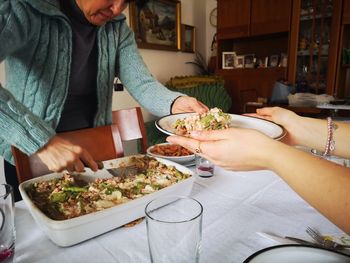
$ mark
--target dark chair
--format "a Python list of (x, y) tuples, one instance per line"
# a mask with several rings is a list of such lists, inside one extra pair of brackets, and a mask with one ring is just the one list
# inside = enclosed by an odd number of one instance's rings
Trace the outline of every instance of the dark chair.
[(135, 108), (115, 110), (112, 113), (112, 122), (117, 125), (119, 129), (122, 142), (125, 142), (135, 140), (140, 140), (140, 153), (146, 153), (147, 147), (147, 138), (145, 126), (142, 114), (140, 107), (133, 107)]
[[(92, 128), (84, 129), (68, 132), (58, 133), (57, 135), (65, 139), (86, 149), (96, 161), (103, 161), (125, 156), (124, 153), (120, 135), (117, 125), (109, 125), (107, 126), (103, 126)], [(36, 154), (29, 156), (20, 151), (17, 147), (12, 146), (12, 150), (14, 158), (19, 183), (35, 177), (50, 173), (47, 167), (39, 158)]]
[(247, 113), (246, 104), (249, 102), (257, 102), (258, 95), (256, 89), (246, 89), (244, 90), (240, 90), (239, 93), (240, 105), (243, 107), (239, 110), (244, 113)]

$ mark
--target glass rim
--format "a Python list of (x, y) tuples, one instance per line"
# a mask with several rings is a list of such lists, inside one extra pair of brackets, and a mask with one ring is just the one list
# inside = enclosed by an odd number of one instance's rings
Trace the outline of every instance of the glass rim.
[[(203, 214), (203, 205), (197, 200), (193, 198), (188, 196), (183, 196), (171, 195), (169, 196), (165, 196), (156, 198), (152, 200), (146, 205), (145, 210), (146, 219), (148, 218), (153, 220), (157, 222), (173, 224), (174, 223), (184, 223), (193, 221), (199, 217)], [(179, 221), (170, 221), (160, 220), (155, 218), (151, 216), (147, 210), (150, 204), (157, 200), (158, 200), (161, 198), (172, 198), (170, 197), (178, 198), (172, 202), (186, 199), (194, 201), (198, 204), (200, 209), (199, 213), (195, 216), (190, 218), (190, 219)], [(170, 204), (171, 202), (162, 206), (157, 208), (157, 209)]]
[(0, 187), (3, 186), (5, 187), (6, 191), (4, 194), (0, 194), (0, 198), (4, 198), (5, 199), (13, 192), (13, 188), (12, 185), (5, 183), (4, 184), (0, 184)]

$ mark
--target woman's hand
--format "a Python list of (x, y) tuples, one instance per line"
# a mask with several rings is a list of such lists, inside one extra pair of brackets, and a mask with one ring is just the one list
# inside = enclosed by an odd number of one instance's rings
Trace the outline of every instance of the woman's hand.
[(171, 136), (167, 138), (168, 142), (179, 144), (195, 153), (197, 148), (201, 151), (200, 155), (213, 162), (213, 163), (226, 169), (235, 170), (249, 170), (268, 169), (270, 164), (269, 160), (274, 150), (274, 146), (278, 146), (278, 142), (271, 139), (265, 135), (255, 130), (232, 128), (231, 129), (211, 131), (198, 131), (190, 133), (191, 138), (179, 136)]
[(80, 172), (84, 171), (84, 167), (85, 165), (89, 167), (94, 171), (97, 171), (98, 167), (96, 163), (93, 159), (91, 155), (83, 148), (68, 141), (56, 135), (41, 149), (37, 153), (38, 157), (45, 163), (50, 170), (55, 172), (59, 172), (63, 170), (74, 171)]
[(296, 145), (298, 141), (297, 138), (298, 128), (300, 121), (302, 118), (293, 112), (289, 110), (283, 108), (277, 107), (265, 107), (267, 108), (256, 109), (257, 113), (255, 114), (247, 114), (247, 115), (256, 117), (272, 121), (284, 127), (287, 132), (286, 136), (281, 140), (285, 143), (286, 143), (290, 145)]
[(194, 97), (180, 96), (182, 97), (178, 97), (174, 102), (171, 111), (172, 114), (178, 113), (191, 112), (203, 113), (209, 110), (207, 106), (202, 103), (195, 98)]

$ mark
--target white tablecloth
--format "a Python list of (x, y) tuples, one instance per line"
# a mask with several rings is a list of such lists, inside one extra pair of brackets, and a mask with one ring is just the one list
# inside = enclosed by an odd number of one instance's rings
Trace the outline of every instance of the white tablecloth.
[[(276, 175), (269, 171), (243, 172), (229, 172), (217, 167), (213, 178), (198, 178), (195, 183), (191, 195), (203, 204), (204, 209), (203, 220), (203, 237), (200, 263), (243, 262), (248, 256), (261, 249), (278, 244), (275, 242), (257, 235), (257, 231), (271, 232), (282, 236), (286, 235), (309, 239), (304, 228), (311, 226), (321, 229), (323, 233), (335, 234), (340, 236), (344, 233), (309, 205), (296, 194)], [(78, 263), (104, 263), (115, 262), (126, 263), (133, 262), (137, 263), (150, 262), (147, 241), (145, 221), (131, 228), (119, 228), (79, 244), (65, 248), (59, 247), (49, 240), (36, 224), (22, 200), (16, 204), (16, 229), (17, 233), (16, 250), (16, 263), (59, 263), (63, 262)]]

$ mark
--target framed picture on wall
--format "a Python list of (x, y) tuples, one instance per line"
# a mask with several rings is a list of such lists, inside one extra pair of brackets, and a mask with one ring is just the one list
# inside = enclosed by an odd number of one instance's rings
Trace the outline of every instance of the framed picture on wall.
[(130, 25), (135, 34), (136, 41), (139, 48), (167, 50), (176, 51), (180, 50), (180, 24), (181, 2), (177, 0), (150, 0), (141, 5), (140, 3), (145, 1), (132, 1), (129, 6)]
[(195, 51), (195, 27), (193, 26), (182, 24), (181, 27), (181, 51), (183, 52), (187, 52), (194, 53)]
[(225, 69), (233, 69), (234, 67), (234, 63), (236, 55), (236, 53), (234, 52), (222, 52), (222, 68)]

